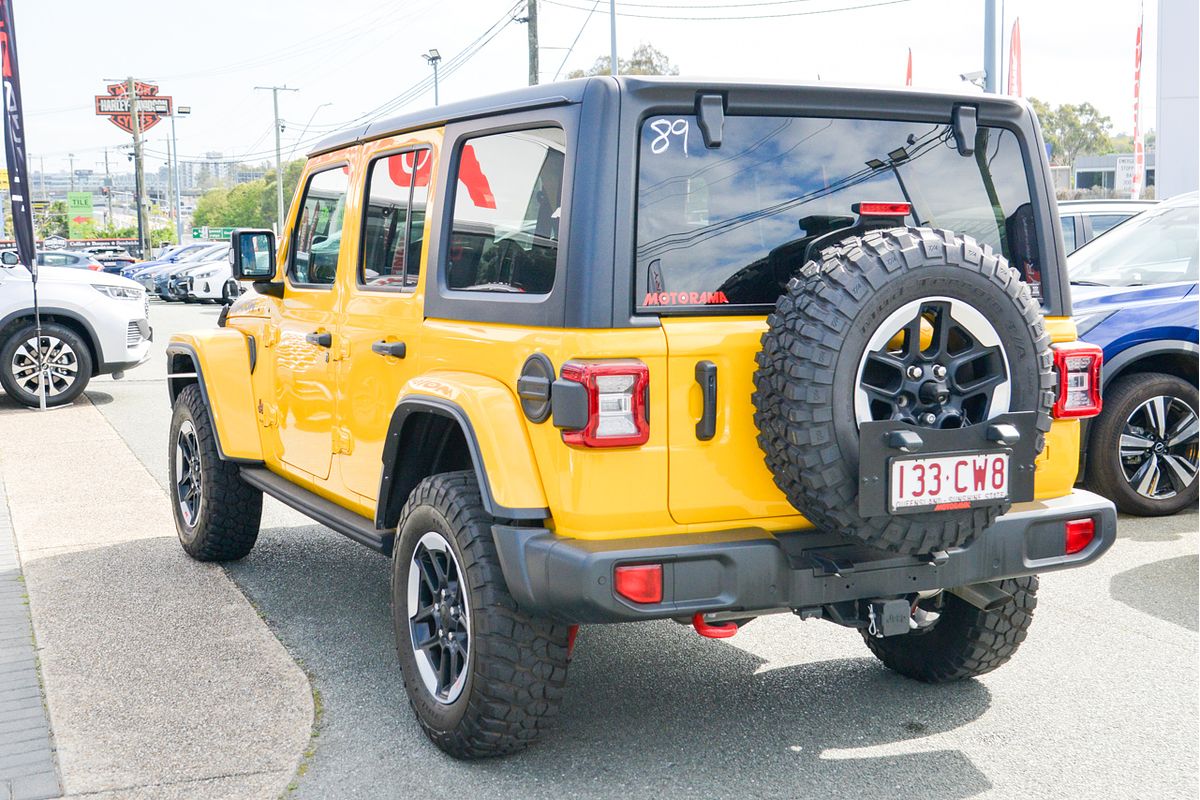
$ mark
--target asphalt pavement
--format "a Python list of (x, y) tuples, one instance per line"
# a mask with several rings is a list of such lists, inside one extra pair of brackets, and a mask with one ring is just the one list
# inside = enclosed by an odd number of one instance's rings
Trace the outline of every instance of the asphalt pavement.
[[(1197, 524), (1196, 512), (1165, 519), (1121, 518), (1118, 543), (1100, 562), (1087, 568), (1044, 576), (1035, 622), (1025, 645), (1009, 664), (981, 679), (930, 687), (889, 673), (870, 656), (856, 632), (786, 615), (756, 620), (728, 641), (705, 640), (673, 622), (582, 628), (558, 725), (539, 745), (516, 757), (479, 763), (455, 763), (424, 740), (407, 706), (395, 657), (388, 607), (387, 560), (269, 501), (259, 543), (247, 558), (225, 568), (308, 676), (320, 701), (314, 748), (289, 794), (297, 798), (470, 797), (558, 798), (572, 796), (929, 798), (1195, 798), (1197, 794)], [(97, 380), (87, 395), (153, 477), (165, 486), (169, 416), (161, 354), (120, 381)], [(171, 331), (215, 323), (216, 308), (155, 304), (151, 313), (159, 352)]]

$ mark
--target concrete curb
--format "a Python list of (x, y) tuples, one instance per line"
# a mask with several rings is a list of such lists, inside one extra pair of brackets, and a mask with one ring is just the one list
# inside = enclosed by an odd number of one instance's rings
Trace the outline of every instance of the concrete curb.
[(314, 711), (308, 680), (221, 567), (193, 562), (178, 547), (167, 497), (112, 427), (90, 403), (83, 402), (42, 414), (0, 405), (0, 475), (4, 476), (17, 544), (20, 548), (64, 790), (68, 796), (111, 797), (274, 798), (286, 789), (309, 743)]

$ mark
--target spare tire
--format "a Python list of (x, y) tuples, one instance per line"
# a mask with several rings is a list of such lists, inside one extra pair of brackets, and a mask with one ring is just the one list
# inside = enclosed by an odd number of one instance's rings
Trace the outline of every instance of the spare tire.
[(873, 547), (903, 554), (929, 553), (966, 545), (996, 520), (1009, 506), (991, 506), (900, 515), (862, 516), (858, 510), (859, 423), (876, 420), (900, 420), (923, 427), (952, 428), (976, 425), (1005, 412), (1037, 411), (1037, 453), (1042, 451), (1054, 397), (1053, 360), (1039, 305), (1004, 258), (967, 236), (924, 228), (893, 228), (845, 238), (805, 265), (778, 300), (761, 341), (753, 398), (759, 445), (775, 481), (794, 507), (818, 527), (856, 538)]

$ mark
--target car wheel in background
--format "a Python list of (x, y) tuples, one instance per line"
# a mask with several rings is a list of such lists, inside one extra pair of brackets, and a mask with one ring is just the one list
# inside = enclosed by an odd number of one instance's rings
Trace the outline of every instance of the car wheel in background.
[(196, 383), (184, 387), (175, 401), (169, 440), (170, 495), (178, 536), (183, 547), (190, 556), (201, 561), (230, 561), (245, 557), (253, 548), (259, 532), (262, 507), (262, 492), (243, 481), (237, 463), (220, 459), (209, 411)]
[(90, 350), (81, 337), (73, 330), (57, 323), (42, 323), (40, 345), (35, 326), (31, 323), (13, 330), (0, 345), (0, 384), (9, 396), (26, 406), (35, 407), (40, 406), (39, 393), (42, 381), (46, 379), (46, 403), (48, 407), (69, 404), (84, 391), (91, 377), (93, 366)]
[(1197, 388), (1180, 377), (1158, 373), (1142, 373), (1122, 377), (1110, 384), (1104, 394), (1104, 409), (1090, 430), (1087, 453), (1087, 487), (1113, 501), (1121, 512), (1145, 516), (1169, 515), (1183, 509), (1196, 506), (1198, 497), (1198, 427), (1200, 407)]

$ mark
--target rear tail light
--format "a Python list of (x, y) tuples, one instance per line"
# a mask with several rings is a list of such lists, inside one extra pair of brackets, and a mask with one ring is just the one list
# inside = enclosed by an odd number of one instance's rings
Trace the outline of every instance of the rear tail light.
[(860, 216), (904, 217), (911, 213), (911, 204), (906, 202), (863, 202), (852, 205), (852, 211)]
[(1095, 532), (1095, 524), (1093, 519), (1088, 519), (1071, 520), (1064, 523), (1065, 534), (1065, 553), (1070, 554), (1078, 553), (1083, 550), (1093, 541)]
[(1074, 342), (1053, 345), (1055, 367), (1058, 377), (1057, 397), (1052, 414), (1057, 418), (1082, 418), (1095, 416), (1100, 413), (1102, 405), (1100, 394), (1100, 372), (1103, 359), (1102, 350), (1097, 346), (1081, 342)]
[(618, 447), (642, 445), (648, 440), (649, 432), (646, 398), (649, 376), (648, 369), (644, 363), (635, 359), (595, 361), (568, 361), (561, 368), (561, 379), (581, 384), (586, 389), (587, 405), (587, 422), (581, 429), (563, 431), (563, 439), (567, 444), (591, 447)]
[(631, 601), (642, 604), (661, 603), (663, 595), (662, 564), (653, 564), (621, 565), (614, 568), (614, 587), (617, 594)]

